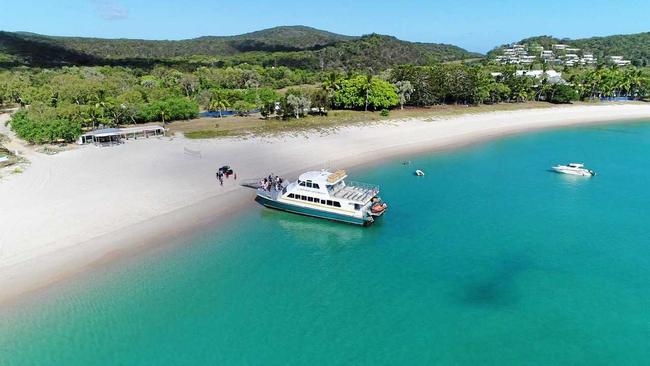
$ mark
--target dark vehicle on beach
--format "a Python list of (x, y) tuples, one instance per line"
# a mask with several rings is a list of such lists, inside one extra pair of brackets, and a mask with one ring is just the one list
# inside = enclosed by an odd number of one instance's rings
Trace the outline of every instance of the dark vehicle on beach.
[(226, 175), (232, 175), (233, 173), (233, 169), (232, 171), (231, 167), (226, 165), (220, 168), (219, 167), (219, 172), (220, 172)]

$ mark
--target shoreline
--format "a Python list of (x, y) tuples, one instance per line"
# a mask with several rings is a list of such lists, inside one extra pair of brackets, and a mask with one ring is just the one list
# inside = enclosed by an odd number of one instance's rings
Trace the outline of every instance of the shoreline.
[[(0, 202), (12, 209), (0, 211), (0, 288), (0, 306), (9, 305), (43, 289), (124, 257), (155, 248), (162, 242), (174, 241), (203, 228), (220, 224), (246, 207), (254, 207), (253, 191), (238, 186), (230, 179), (222, 189), (215, 184), (214, 173), (217, 167), (226, 163), (233, 166), (240, 181), (272, 172), (293, 178), (299, 172), (328, 164), (348, 168), (381, 164), (382, 160), (454, 149), (503, 137), (542, 130), (650, 119), (650, 105), (571, 106), (466, 115), (427, 122), (416, 120), (383, 122), (366, 126), (345, 127), (324, 136), (317, 131), (296, 137), (283, 136), (268, 138), (212, 140), (134, 141), (110, 149), (81, 148), (54, 156), (35, 156), (32, 164), (25, 173), (0, 184)], [(182, 155), (185, 146), (201, 150), (205, 158), (197, 159)], [(377, 147), (375, 141), (385, 142)]]

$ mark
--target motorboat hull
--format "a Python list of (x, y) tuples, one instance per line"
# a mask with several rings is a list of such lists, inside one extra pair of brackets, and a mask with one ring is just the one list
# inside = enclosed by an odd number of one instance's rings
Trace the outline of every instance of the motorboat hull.
[(556, 172), (558, 173), (571, 175), (582, 176), (588, 176), (590, 177), (596, 175), (593, 172), (586, 169), (568, 169), (565, 167), (553, 167), (552, 169)]
[(365, 218), (365, 219), (354, 217), (347, 215), (330, 212), (286, 203), (275, 200), (257, 194), (256, 200), (266, 207), (302, 215), (351, 224), (363, 226), (368, 226), (375, 220), (371, 217)]

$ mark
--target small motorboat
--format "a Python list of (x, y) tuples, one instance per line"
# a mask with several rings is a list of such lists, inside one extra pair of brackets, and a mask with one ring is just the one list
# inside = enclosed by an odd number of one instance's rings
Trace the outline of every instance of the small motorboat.
[(421, 170), (417, 169), (416, 171), (415, 169), (415, 175), (418, 176), (423, 176), (426, 174)]
[(551, 167), (555, 172), (572, 175), (585, 176), (594, 176), (597, 174), (592, 170), (590, 170), (584, 167), (584, 164), (580, 163), (570, 163), (566, 165), (558, 165)]
[(372, 204), (370, 210), (370, 214), (373, 216), (378, 216), (382, 215), (387, 208), (388, 207), (386, 203), (382, 201), (379, 197), (376, 197), (372, 199)]

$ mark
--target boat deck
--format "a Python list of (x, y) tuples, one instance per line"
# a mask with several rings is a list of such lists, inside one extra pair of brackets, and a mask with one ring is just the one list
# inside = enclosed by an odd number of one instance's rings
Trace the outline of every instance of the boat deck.
[(379, 190), (377, 186), (367, 184), (363, 183), (351, 183), (331, 194), (335, 197), (345, 199), (356, 202), (366, 203), (371, 199), (378, 194)]

